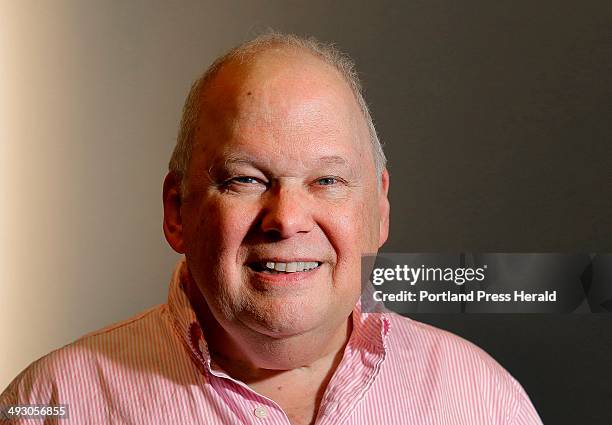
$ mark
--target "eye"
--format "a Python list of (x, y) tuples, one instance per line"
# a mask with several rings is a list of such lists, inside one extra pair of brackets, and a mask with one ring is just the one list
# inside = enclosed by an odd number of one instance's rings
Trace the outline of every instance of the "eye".
[(238, 176), (236, 177), (230, 178), (223, 182), (221, 186), (225, 190), (236, 192), (251, 192), (255, 191), (259, 192), (267, 189), (267, 184), (259, 178), (250, 176)]
[(236, 177), (229, 180), (229, 183), (233, 183), (233, 182), (237, 183), (246, 184), (251, 184), (255, 183), (256, 184), (261, 182), (256, 178), (248, 176), (239, 176), (241, 177)]
[(335, 177), (325, 177), (318, 179), (316, 182), (318, 185), (327, 186), (336, 184), (340, 181)]

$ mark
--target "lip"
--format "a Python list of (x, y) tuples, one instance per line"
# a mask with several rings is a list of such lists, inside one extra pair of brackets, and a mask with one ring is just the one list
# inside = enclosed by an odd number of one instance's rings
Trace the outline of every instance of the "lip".
[[(317, 268), (301, 272), (283, 273), (273, 274), (254, 270), (246, 265), (248, 272), (256, 280), (266, 284), (287, 285), (300, 282), (315, 277), (325, 263), (321, 263)], [(267, 261), (290, 262), (281, 260), (282, 259), (274, 260), (271, 259)], [(295, 261), (317, 261), (315, 260), (292, 260)]]
[(318, 262), (322, 263), (324, 262), (320, 259), (309, 257), (290, 258), (276, 257), (264, 257), (251, 259), (245, 264), (260, 262), (280, 262), (284, 263), (297, 262)]

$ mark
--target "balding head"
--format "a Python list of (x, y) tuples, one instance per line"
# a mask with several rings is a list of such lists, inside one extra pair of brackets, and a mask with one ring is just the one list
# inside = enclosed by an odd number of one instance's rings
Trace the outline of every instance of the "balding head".
[(295, 71), (312, 71), (310, 79), (335, 76), (337, 88), (344, 86), (351, 94), (353, 99), (346, 99), (358, 108), (352, 120), (360, 122), (355, 125), (365, 130), (370, 146), (376, 172), (379, 178), (386, 164), (386, 159), (366, 103), (363, 97), (361, 86), (351, 59), (331, 45), (321, 43), (311, 38), (306, 39), (291, 35), (270, 33), (241, 44), (216, 60), (198, 80), (193, 84), (184, 106), (177, 143), (168, 167), (183, 181), (182, 186), (185, 190), (185, 177), (188, 171), (197, 133), (205, 137), (207, 129), (201, 126), (201, 115), (204, 108), (213, 114), (222, 112), (210, 109), (219, 105), (210, 102), (212, 87), (222, 84), (224, 90), (235, 90), (249, 78), (267, 78), (266, 69), (273, 69), (275, 65), (289, 72), (292, 65), (296, 66)]

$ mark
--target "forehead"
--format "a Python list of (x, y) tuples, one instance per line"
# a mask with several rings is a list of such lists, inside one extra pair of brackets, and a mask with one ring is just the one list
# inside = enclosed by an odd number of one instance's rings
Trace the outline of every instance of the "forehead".
[(291, 100), (299, 99), (305, 101), (323, 97), (326, 92), (329, 98), (336, 98), (338, 106), (355, 107), (356, 103), (348, 84), (336, 69), (322, 60), (305, 51), (286, 48), (278, 48), (265, 50), (245, 58), (231, 59), (220, 68), (204, 90), (204, 109), (208, 111), (258, 101), (271, 101), (276, 106), (287, 106)]
[[(328, 150), (332, 148), (361, 151), (368, 136), (366, 127), (358, 105), (348, 84), (336, 69), (308, 53), (281, 49), (266, 51), (246, 61), (231, 61), (223, 66), (204, 90), (199, 125), (196, 131), (196, 139), (204, 150), (214, 149), (223, 145), (226, 149), (229, 144), (253, 147), (254, 142), (260, 147), (276, 147), (284, 151), (306, 147), (315, 144), (316, 149)], [(331, 152), (320, 152), (325, 156)]]

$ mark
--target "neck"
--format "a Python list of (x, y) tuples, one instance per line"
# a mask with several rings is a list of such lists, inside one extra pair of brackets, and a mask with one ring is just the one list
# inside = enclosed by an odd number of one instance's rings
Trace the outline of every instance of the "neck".
[(274, 339), (267, 336), (237, 341), (228, 337), (225, 331), (206, 333), (211, 358), (215, 365), (233, 377), (241, 380), (247, 384), (265, 379), (283, 375), (293, 372), (303, 375), (310, 375), (310, 380), (318, 378), (322, 382), (335, 371), (342, 357), (352, 329), (352, 321), (349, 317), (336, 333), (325, 338), (307, 334), (281, 339)]

